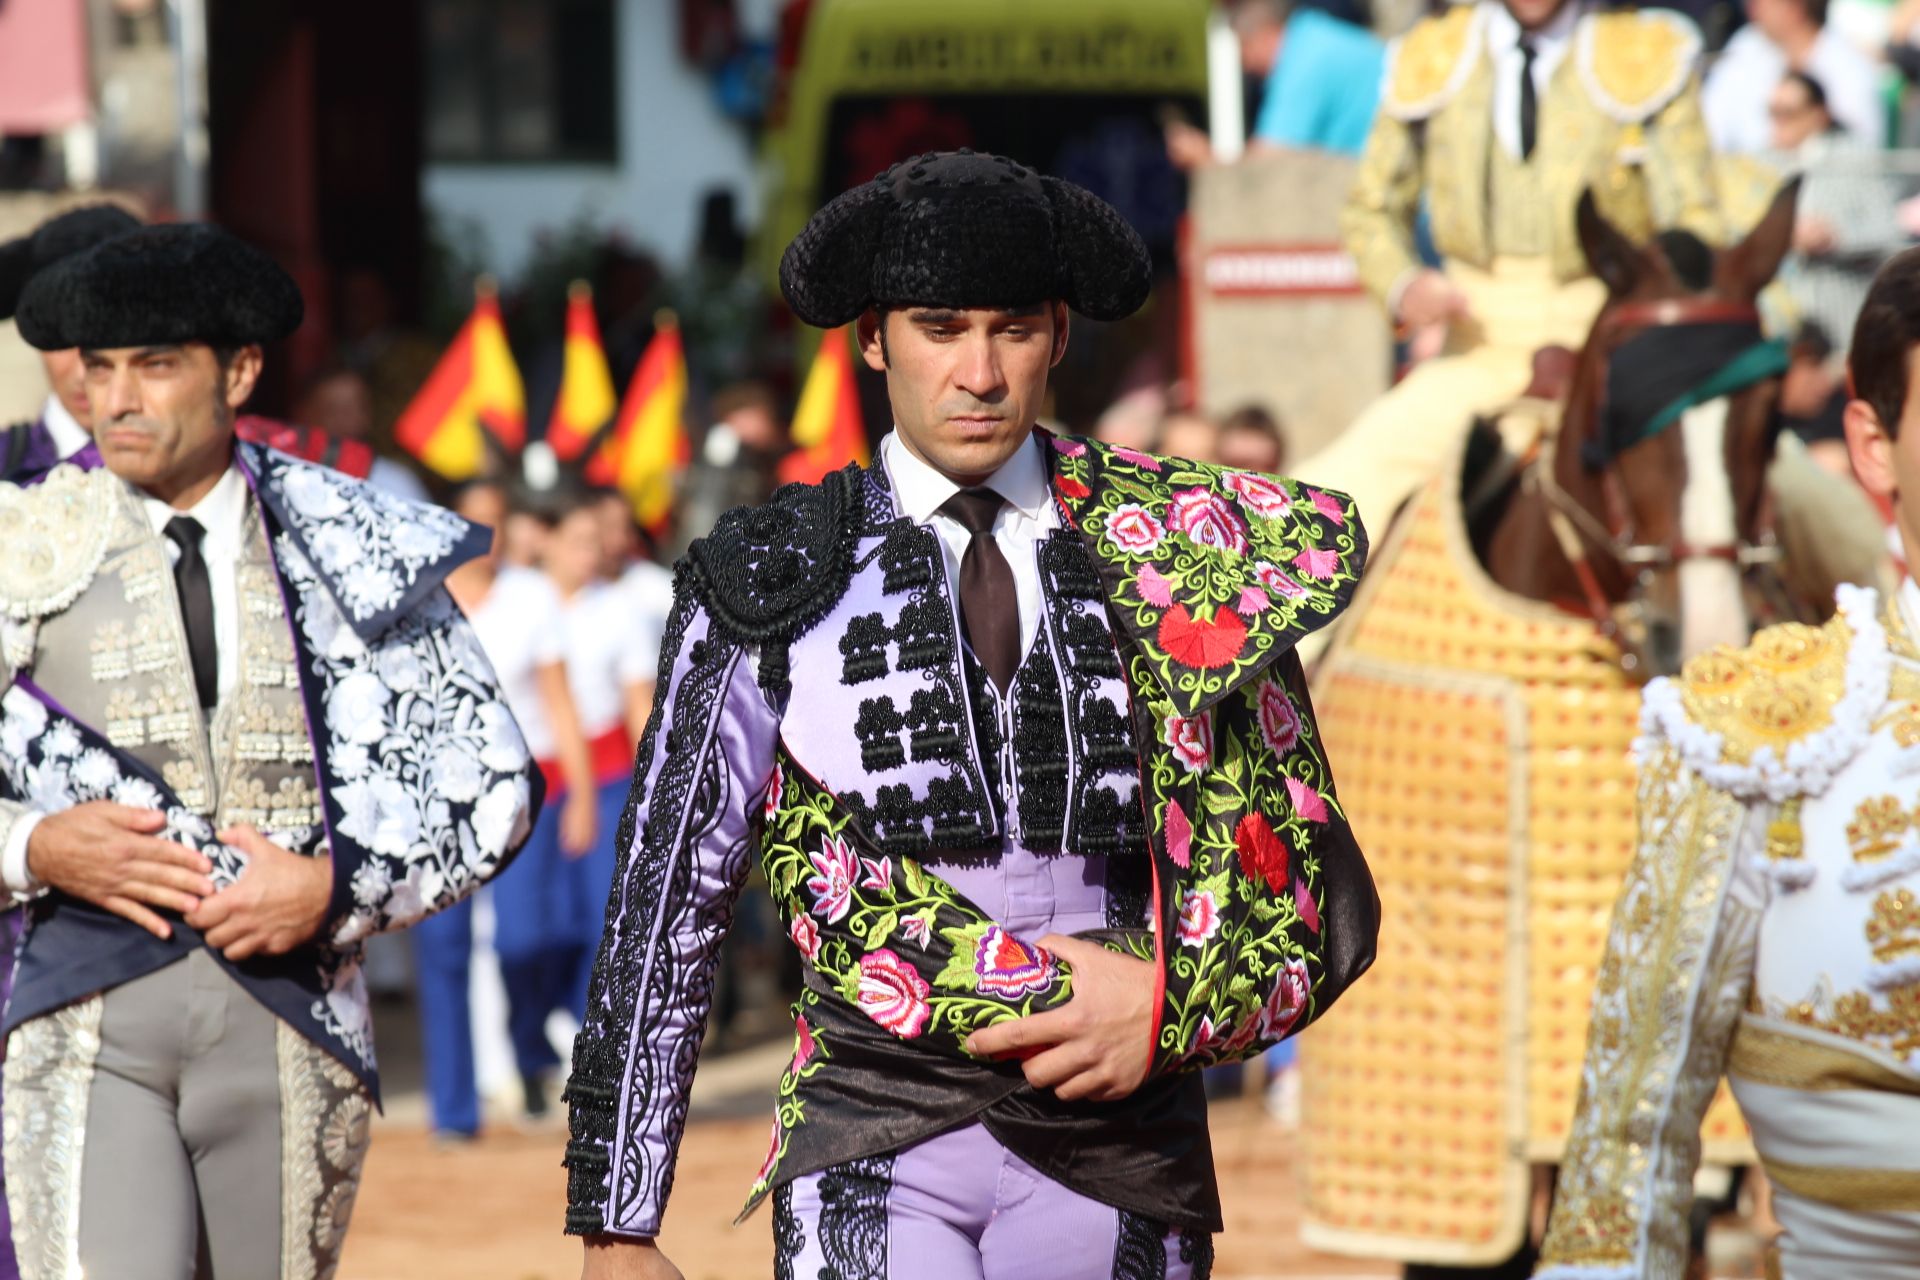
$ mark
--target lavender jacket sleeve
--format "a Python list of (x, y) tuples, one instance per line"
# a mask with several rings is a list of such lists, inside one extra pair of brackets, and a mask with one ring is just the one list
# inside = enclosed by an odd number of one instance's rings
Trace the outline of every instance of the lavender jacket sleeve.
[(607, 906), (606, 923), (567, 1094), (570, 1110), (568, 1233), (652, 1237), (659, 1229), (685, 1121), (689, 1091), (708, 1014), (718, 950), (750, 863), (751, 817), (771, 778), (779, 718), (759, 686), (745, 650), (715, 634), (708, 614), (683, 592), (674, 607), (662, 645), (658, 696), (636, 762), (635, 778), (619, 833), (621, 858)]

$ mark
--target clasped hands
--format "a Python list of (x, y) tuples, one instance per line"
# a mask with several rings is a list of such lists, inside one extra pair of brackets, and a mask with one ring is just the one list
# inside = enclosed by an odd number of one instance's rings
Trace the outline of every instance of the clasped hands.
[(221, 842), (243, 854), (247, 865), (233, 884), (217, 890), (210, 878), (212, 863), (205, 855), (159, 835), (167, 821), (159, 811), (93, 801), (41, 819), (28, 840), (28, 869), (37, 880), (128, 919), (161, 939), (171, 938), (172, 926), (157, 912), (174, 911), (230, 961), (288, 952), (313, 938), (324, 924), (332, 890), (331, 858), (300, 856), (274, 844), (249, 825), (236, 826), (216, 833)]
[(1151, 1062), (1155, 974), (1150, 963), (1074, 937), (1050, 933), (1038, 943), (1072, 968), (1073, 995), (1059, 1008), (993, 1024), (974, 1032), (965, 1043), (969, 1053), (998, 1060), (1019, 1057), (1029, 1085), (1051, 1091), (1063, 1101), (1113, 1102), (1127, 1097), (1142, 1084)]

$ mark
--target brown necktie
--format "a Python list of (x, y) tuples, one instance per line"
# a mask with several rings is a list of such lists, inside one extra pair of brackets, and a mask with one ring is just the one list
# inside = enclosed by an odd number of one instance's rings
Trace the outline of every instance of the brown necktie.
[(961, 563), (959, 579), (960, 603), (970, 645), (1002, 693), (1008, 692), (1019, 663), (1019, 620), (1017, 596), (1012, 569), (991, 533), (994, 520), (1006, 501), (992, 489), (975, 488), (958, 491), (939, 508), (959, 523), (972, 535)]

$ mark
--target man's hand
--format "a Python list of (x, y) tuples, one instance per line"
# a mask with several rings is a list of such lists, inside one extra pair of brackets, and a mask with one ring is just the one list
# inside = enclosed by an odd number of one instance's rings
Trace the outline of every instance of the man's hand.
[(652, 1240), (628, 1239), (602, 1235), (586, 1237), (582, 1280), (684, 1280), (683, 1273), (660, 1251)]
[(153, 911), (154, 907), (189, 914), (213, 891), (210, 860), (200, 853), (155, 835), (167, 825), (160, 811), (95, 800), (42, 818), (31, 832), (27, 848), (27, 869), (39, 881), (130, 920), (163, 940), (171, 937), (171, 926)]
[(1467, 317), (1469, 310), (1465, 295), (1437, 270), (1423, 269), (1414, 276), (1402, 293), (1399, 303), (1399, 319), (1407, 328), (1415, 330), (1448, 323)]
[(1184, 172), (1191, 172), (1213, 165), (1215, 158), (1214, 148), (1208, 133), (1185, 121), (1169, 121), (1164, 126), (1164, 138), (1169, 159), (1174, 167)]
[(1023, 1056), (1026, 1080), (1037, 1089), (1052, 1089), (1061, 1100), (1117, 1101), (1132, 1094), (1143, 1081), (1150, 1065), (1155, 977), (1151, 963), (1121, 955), (1096, 944), (1063, 935), (1048, 935), (1038, 942), (1071, 967), (1074, 994), (1064, 1007), (995, 1024), (972, 1033), (965, 1046), (973, 1054), (996, 1058)]
[(246, 854), (246, 866), (235, 883), (210, 897), (187, 915), (187, 923), (202, 932), (208, 945), (235, 962), (255, 955), (282, 955), (314, 938), (324, 923), (332, 889), (332, 865), (330, 857), (305, 857), (275, 846), (252, 827), (242, 825), (216, 833), (221, 842)]
[(564, 855), (570, 858), (581, 858), (593, 849), (597, 833), (598, 820), (597, 797), (593, 791), (579, 788), (569, 790), (562, 809), (559, 830), (561, 848)]

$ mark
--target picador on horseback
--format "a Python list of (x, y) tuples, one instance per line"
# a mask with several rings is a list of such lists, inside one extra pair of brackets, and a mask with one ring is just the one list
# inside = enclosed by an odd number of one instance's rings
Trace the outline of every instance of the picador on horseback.
[[(1408, 1275), (1527, 1276), (1545, 1227), (1553, 1170), (1565, 1156), (1606, 924), (1635, 846), (1633, 745), (1645, 680), (1773, 622), (1829, 618), (1837, 583), (1877, 581), (1886, 570), (1882, 525), (1857, 489), (1818, 470), (1777, 426), (1785, 347), (1764, 332), (1758, 300), (1790, 246), (1797, 188), (1784, 186), (1752, 225), (1730, 225), (1717, 201), (1697, 93), (1698, 33), (1672, 12), (1609, 12), (1583, 0), (1478, 0), (1422, 21), (1392, 49), (1383, 103), (1344, 221), (1363, 278), (1410, 334), (1444, 325), (1448, 341), (1299, 473), (1349, 492), (1384, 535), (1354, 604), (1317, 671), (1314, 690), (1358, 832), (1379, 875), (1386, 929), (1373, 975), (1304, 1047), (1310, 1244), (1408, 1263)], [(1711, 1162), (1752, 1160), (1739, 1115), (1723, 1095), (1698, 1127)], [(1424, 203), (1445, 267), (1421, 268), (1412, 232)]]

